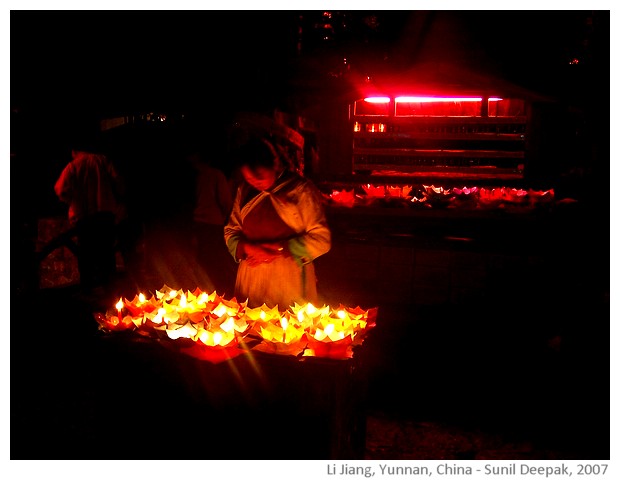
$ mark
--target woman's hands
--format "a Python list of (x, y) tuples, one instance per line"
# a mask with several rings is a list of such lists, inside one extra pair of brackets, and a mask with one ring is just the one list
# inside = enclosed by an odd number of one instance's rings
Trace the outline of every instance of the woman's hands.
[(245, 241), (240, 241), (238, 247), (241, 247), (242, 251), (238, 256), (248, 262), (249, 266), (255, 266), (266, 263), (270, 263), (277, 258), (290, 255), (286, 246), (287, 242), (274, 242), (252, 243)]

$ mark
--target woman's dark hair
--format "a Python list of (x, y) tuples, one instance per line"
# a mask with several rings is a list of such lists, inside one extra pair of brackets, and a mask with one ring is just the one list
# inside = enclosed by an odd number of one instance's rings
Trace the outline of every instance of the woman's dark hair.
[(233, 162), (236, 167), (246, 166), (253, 170), (258, 167), (273, 168), (276, 166), (276, 160), (278, 157), (276, 150), (270, 142), (261, 138), (251, 138), (233, 153)]

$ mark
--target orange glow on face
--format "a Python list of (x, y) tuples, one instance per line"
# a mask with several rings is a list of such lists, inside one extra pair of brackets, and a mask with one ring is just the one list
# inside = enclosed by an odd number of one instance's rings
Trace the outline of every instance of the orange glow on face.
[(252, 169), (245, 165), (240, 168), (240, 170), (244, 178), (248, 184), (260, 191), (265, 191), (272, 187), (277, 178), (277, 173), (275, 169), (272, 169), (261, 166)]

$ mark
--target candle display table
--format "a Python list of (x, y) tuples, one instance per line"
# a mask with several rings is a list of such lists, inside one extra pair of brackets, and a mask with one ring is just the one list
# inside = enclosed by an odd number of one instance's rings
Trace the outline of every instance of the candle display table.
[(97, 396), (103, 407), (102, 434), (114, 439), (115, 434), (127, 448), (111, 450), (109, 458), (115, 458), (158, 459), (344, 459), (363, 458), (365, 446), (365, 421), (366, 380), (363, 355), (360, 350), (352, 359), (334, 359), (267, 354), (253, 351), (216, 364), (195, 358), (164, 347), (160, 341), (122, 333), (102, 336), (96, 371), (100, 391)]

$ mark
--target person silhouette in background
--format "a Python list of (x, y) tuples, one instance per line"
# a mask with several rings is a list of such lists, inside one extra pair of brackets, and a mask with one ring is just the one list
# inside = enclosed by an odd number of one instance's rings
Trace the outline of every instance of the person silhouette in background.
[(77, 241), (77, 259), (81, 285), (86, 292), (98, 287), (108, 286), (116, 271), (115, 245), (116, 241), (116, 223), (123, 215), (123, 206), (120, 200), (123, 193), (123, 184), (115, 168), (103, 151), (100, 134), (86, 134), (71, 143), (71, 160), (63, 169), (54, 186), (54, 190), (60, 201), (68, 204), (68, 219)]
[(319, 304), (316, 275), (313, 260), (331, 250), (331, 232), (327, 223), (322, 196), (317, 187), (309, 180), (287, 166), (287, 162), (268, 140), (261, 138), (252, 138), (238, 150), (234, 160), (244, 179), (237, 191), (231, 214), (224, 230), (226, 244), (232, 257), (239, 263), (235, 288), (235, 297), (241, 301), (248, 300), (248, 306), (254, 308), (264, 304), (284, 310), (296, 303), (301, 304), (308, 303)]
[(199, 286), (204, 290), (212, 288), (221, 295), (231, 298), (233, 294), (236, 271), (236, 265), (229, 255), (223, 238), (224, 226), (228, 219), (232, 206), (233, 199), (229, 182), (223, 171), (214, 166), (213, 160), (197, 149), (193, 149), (186, 157), (195, 171), (195, 196), (192, 214), (193, 218), (193, 229), (194, 245), (197, 263), (207, 276), (204, 280), (205, 284)]

